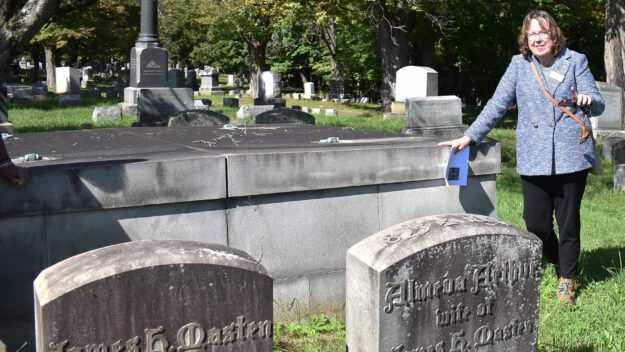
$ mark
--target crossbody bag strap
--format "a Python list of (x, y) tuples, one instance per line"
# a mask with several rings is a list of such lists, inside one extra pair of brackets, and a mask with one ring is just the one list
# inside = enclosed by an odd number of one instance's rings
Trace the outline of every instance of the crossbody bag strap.
[(539, 76), (536, 68), (533, 62), (530, 62), (530, 65), (538, 83), (544, 94), (552, 103), (582, 126), (581, 138), (580, 139), (580, 144), (585, 142), (590, 135), (591, 134), (589, 129), (585, 123), (567, 109), (559, 105), (557, 101), (551, 96), (545, 88)]

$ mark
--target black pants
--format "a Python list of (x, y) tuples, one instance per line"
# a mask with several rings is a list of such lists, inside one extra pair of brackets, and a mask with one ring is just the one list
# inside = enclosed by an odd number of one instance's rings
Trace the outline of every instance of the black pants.
[[(558, 267), (563, 278), (574, 278), (578, 272), (578, 265), (580, 253), (580, 208), (588, 173), (588, 169), (576, 173), (546, 176), (521, 176), (522, 191), (524, 199), (524, 210), (523, 215), (527, 230), (538, 236), (543, 241), (543, 257)], [(559, 240), (556, 235), (553, 223), (554, 212), (559, 232)]]

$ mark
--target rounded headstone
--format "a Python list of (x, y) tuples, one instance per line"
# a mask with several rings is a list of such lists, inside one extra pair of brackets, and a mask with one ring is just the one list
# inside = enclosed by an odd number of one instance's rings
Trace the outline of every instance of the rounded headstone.
[(614, 163), (615, 165), (625, 163), (625, 138), (619, 136), (619, 137), (614, 136), (602, 139), (603, 147), (603, 157), (604, 159)]
[(118, 106), (114, 106), (110, 107), (95, 107), (95, 108), (92, 114), (92, 121), (96, 122), (103, 121), (111, 121), (120, 120), (122, 117), (122, 109)]
[(36, 306), (36, 338), (38, 352), (79, 350), (86, 351), (161, 351), (165, 352), (184, 351), (272, 351), (272, 280), (263, 266), (244, 252), (226, 246), (192, 241), (136, 241), (93, 250), (65, 260), (44, 270), (34, 282)]
[(174, 116), (170, 117), (168, 124), (168, 126), (197, 126), (195, 127), (207, 126), (222, 125), (228, 123), (230, 121), (228, 116), (218, 112), (202, 109), (195, 109), (193, 110), (184, 111)]
[(350, 351), (527, 351), (536, 350), (542, 244), (535, 235), (489, 217), (469, 214), (448, 214), (425, 217), (405, 222), (379, 232), (358, 243), (348, 250), (346, 270), (346, 307), (347, 343)]
[(223, 98), (223, 106), (228, 107), (239, 107), (239, 99), (235, 98)]
[(278, 108), (258, 114), (255, 118), (255, 124), (286, 124), (290, 123), (297, 124), (315, 124), (315, 120), (314, 116), (302, 111), (288, 108)]

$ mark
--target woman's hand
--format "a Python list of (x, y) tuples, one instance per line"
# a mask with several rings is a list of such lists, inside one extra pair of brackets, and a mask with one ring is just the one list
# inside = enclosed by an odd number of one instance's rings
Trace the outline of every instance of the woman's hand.
[(578, 107), (586, 107), (591, 105), (592, 103), (592, 96), (585, 94), (578, 93), (572, 86), (571, 89), (573, 91), (574, 97), (577, 102)]
[(7, 181), (11, 183), (18, 188), (22, 186), (27, 182), (29, 178), (29, 174), (28, 169), (14, 165), (12, 163), (1, 168), (0, 169), (0, 173)]
[(452, 147), (456, 146), (458, 151), (462, 150), (472, 142), (471, 138), (467, 136), (462, 137), (454, 140), (441, 142), (437, 145), (442, 146), (448, 146)]

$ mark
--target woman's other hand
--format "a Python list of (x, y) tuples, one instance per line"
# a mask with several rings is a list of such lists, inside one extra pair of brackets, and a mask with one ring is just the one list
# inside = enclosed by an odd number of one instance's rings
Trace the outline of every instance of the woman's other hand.
[(28, 181), (29, 177), (29, 173), (27, 168), (20, 167), (12, 164), (10, 164), (0, 168), (0, 174), (9, 182), (18, 188), (24, 185)]
[(453, 140), (441, 142), (437, 145), (442, 146), (457, 147), (458, 151), (462, 150), (472, 142), (471, 138), (467, 136), (463, 136), (463, 137)]

